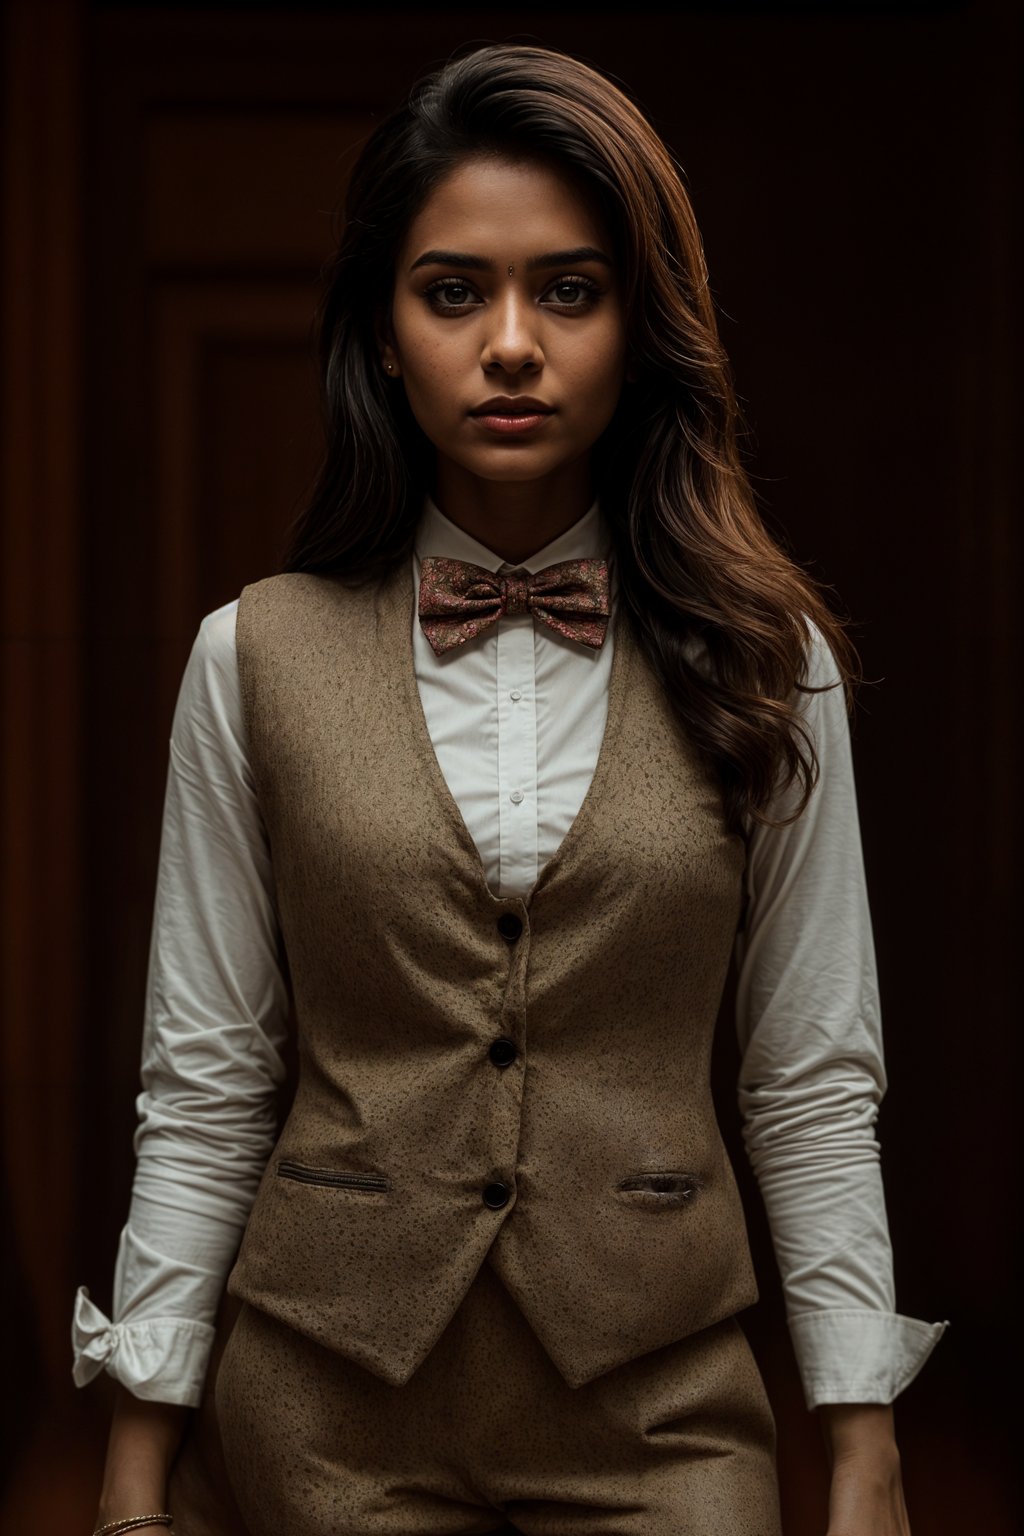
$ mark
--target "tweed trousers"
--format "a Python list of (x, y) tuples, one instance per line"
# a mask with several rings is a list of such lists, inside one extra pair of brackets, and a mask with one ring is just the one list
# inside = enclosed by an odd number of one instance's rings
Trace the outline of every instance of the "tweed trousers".
[(780, 1536), (773, 1415), (751, 1350), (735, 1316), (634, 1359), (575, 1389), (565, 1383), (489, 1263), (484, 1262), (435, 1348), (406, 1384), (395, 1386), (243, 1302), (211, 1364), (206, 1397), (171, 1482), (171, 1502), (177, 1536), (461, 1536), (495, 1532), (550, 1536)]

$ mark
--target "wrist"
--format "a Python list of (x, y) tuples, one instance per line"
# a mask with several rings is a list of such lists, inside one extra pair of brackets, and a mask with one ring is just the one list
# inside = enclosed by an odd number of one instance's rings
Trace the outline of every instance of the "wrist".
[(174, 1405), (139, 1400), (119, 1384), (116, 1399), (99, 1504), (97, 1526), (118, 1520), (165, 1512), (169, 1472), (180, 1442), (188, 1410)]
[(892, 1404), (856, 1403), (824, 1404), (817, 1410), (830, 1463), (869, 1459), (880, 1465), (899, 1466), (899, 1454), (896, 1442)]
[(132, 1536), (137, 1531), (169, 1531), (172, 1523), (170, 1515), (166, 1511), (159, 1513), (154, 1511), (148, 1519), (149, 1511), (142, 1515), (125, 1516), (107, 1521), (100, 1519), (91, 1536), (118, 1536), (130, 1532)]
[[(97, 1528), (107, 1524), (139, 1517), (146, 1514), (156, 1515), (167, 1511), (165, 1482), (161, 1482), (157, 1487), (146, 1483), (104, 1488), (97, 1511), (95, 1524)], [(145, 1527), (146, 1530), (164, 1528), (154, 1525)]]

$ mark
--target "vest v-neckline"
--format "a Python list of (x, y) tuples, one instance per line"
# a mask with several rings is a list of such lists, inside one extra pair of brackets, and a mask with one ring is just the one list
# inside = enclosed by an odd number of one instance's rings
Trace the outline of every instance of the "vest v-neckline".
[(614, 647), (609, 675), (606, 721), (594, 772), (575, 817), (554, 852), (541, 867), (530, 890), (523, 896), (499, 896), (491, 887), (476, 844), (442, 770), (430, 734), (416, 678), (413, 633), (415, 587), (411, 559), (406, 559), (387, 585), (385, 609), (391, 628), (389, 654), (400, 657), (400, 670), (414, 745), (446, 818), (459, 843), (472, 862), (480, 885), (495, 904), (504, 906), (511, 900), (521, 900), (527, 908), (541, 885), (549, 882), (571, 855), (594, 812), (610, 772), (610, 761), (623, 717), (636, 643), (620, 596), (617, 600), (612, 618)]

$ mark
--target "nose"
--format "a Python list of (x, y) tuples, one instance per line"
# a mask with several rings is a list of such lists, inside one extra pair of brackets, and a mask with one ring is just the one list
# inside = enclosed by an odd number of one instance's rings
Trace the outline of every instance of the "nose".
[(535, 371), (543, 365), (543, 355), (537, 330), (537, 315), (533, 305), (514, 291), (509, 291), (491, 306), (489, 312), (490, 324), (481, 357), (482, 366), (486, 372), (500, 371), (515, 375), (526, 370)]

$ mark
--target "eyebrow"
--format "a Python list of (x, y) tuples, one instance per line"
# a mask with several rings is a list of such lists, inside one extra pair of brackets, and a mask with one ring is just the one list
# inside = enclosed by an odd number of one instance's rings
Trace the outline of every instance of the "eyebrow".
[[(609, 258), (599, 249), (589, 246), (581, 246), (565, 250), (548, 253), (530, 258), (526, 263), (527, 271), (534, 271), (547, 268), (562, 267), (588, 262), (598, 262), (611, 269), (612, 264)], [(477, 271), (490, 272), (497, 270), (497, 264), (479, 256), (466, 253), (440, 250), (428, 250), (419, 256), (411, 265), (410, 272), (427, 265), (440, 265)]]

